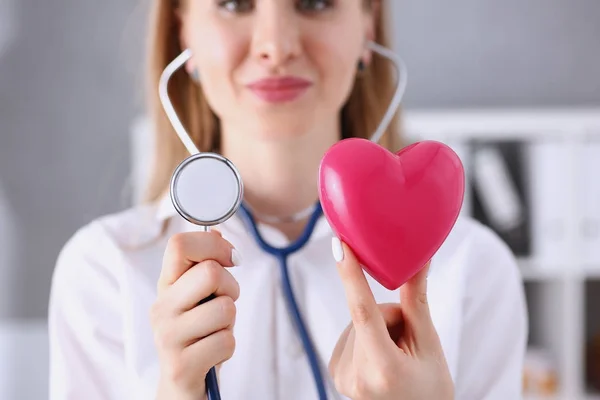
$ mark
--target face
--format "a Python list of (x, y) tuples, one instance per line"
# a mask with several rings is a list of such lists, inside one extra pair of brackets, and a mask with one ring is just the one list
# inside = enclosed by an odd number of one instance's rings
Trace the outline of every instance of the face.
[(356, 76), (358, 61), (369, 62), (369, 54), (365, 49), (366, 40), (373, 40), (373, 21), (371, 13), (364, 7), (364, 0), (187, 0), (187, 4), (181, 12), (182, 27), (181, 38), (183, 46), (192, 49), (193, 57), (185, 68), (197, 68), (205, 96), (211, 107), (221, 120), (225, 133), (238, 132), (245, 135), (252, 134), (271, 139), (301, 135), (328, 129), (337, 129), (340, 110), (350, 94)]

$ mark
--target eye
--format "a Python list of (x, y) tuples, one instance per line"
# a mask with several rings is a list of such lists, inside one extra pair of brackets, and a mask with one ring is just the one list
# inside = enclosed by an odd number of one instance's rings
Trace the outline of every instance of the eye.
[(222, 8), (229, 12), (236, 13), (246, 13), (252, 10), (254, 6), (254, 1), (250, 0), (221, 0), (218, 4), (220, 8)]
[(297, 3), (297, 8), (302, 11), (312, 12), (321, 11), (330, 8), (333, 4), (333, 0), (299, 0)]

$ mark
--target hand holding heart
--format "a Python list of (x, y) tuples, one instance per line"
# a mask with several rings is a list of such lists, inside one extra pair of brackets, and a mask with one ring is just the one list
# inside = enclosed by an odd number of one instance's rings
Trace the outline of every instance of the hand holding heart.
[(453, 384), (438, 336), (431, 318), (427, 301), (427, 276), (429, 264), (403, 285), (400, 289), (401, 304), (377, 304), (360, 265), (349, 247), (334, 237), (333, 250), (337, 260), (343, 258), (337, 265), (345, 290), (352, 321), (342, 334), (335, 348), (328, 368), (338, 391), (353, 400), (444, 400), (453, 399)]
[[(453, 384), (438, 336), (430, 316), (426, 293), (428, 263), (446, 239), (458, 218), (464, 197), (465, 181), (464, 170), (459, 157), (448, 146), (436, 141), (424, 141), (412, 144), (395, 153), (366, 139), (352, 138), (339, 141), (324, 156), (319, 169), (319, 195), (324, 214), (338, 237), (349, 245), (334, 239), (334, 251), (345, 290), (352, 321), (340, 337), (331, 359), (329, 369), (339, 392), (354, 400), (453, 400)], [(360, 264), (376, 281), (391, 291), (400, 287), (400, 304), (377, 305)]]

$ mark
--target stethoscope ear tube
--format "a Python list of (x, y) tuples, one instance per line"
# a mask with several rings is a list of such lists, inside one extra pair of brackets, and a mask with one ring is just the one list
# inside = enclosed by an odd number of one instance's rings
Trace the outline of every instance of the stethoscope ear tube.
[(388, 107), (379, 125), (376, 130), (372, 135), (370, 140), (375, 143), (378, 143), (392, 120), (402, 101), (406, 90), (408, 79), (408, 70), (406, 65), (401, 57), (391, 50), (374, 42), (370, 41), (367, 45), (373, 51), (383, 57), (391, 61), (397, 70), (398, 78), (396, 89)]
[[(231, 162), (221, 155), (212, 153), (201, 153), (193, 142), (179, 118), (170, 100), (168, 93), (168, 83), (172, 75), (190, 59), (191, 51), (187, 49), (168, 65), (161, 75), (159, 86), (159, 96), (166, 113), (175, 131), (190, 154), (175, 170), (171, 179), (170, 188), (170, 194), (173, 205), (179, 214), (188, 221), (202, 227), (204, 231), (209, 231), (210, 226), (223, 222), (236, 212), (241, 203), (243, 196), (243, 184), (238, 170)], [(237, 195), (228, 210), (221, 215), (208, 218), (198, 218), (187, 210), (185, 205), (187, 198), (183, 193), (190, 193), (190, 187), (194, 187), (194, 182), (182, 178), (187, 171), (191, 171), (193, 166), (197, 165), (199, 161), (205, 161), (212, 160), (221, 164), (225, 171), (229, 170), (229, 180), (237, 180)], [(205, 378), (205, 383), (208, 400), (221, 400), (216, 367), (212, 366)], [(199, 302), (199, 306), (215, 298), (215, 294), (211, 295)], [(186, 181), (188, 185), (181, 183)], [(232, 196), (228, 196), (230, 201)]]
[(199, 153), (199, 150), (190, 137), (178, 116), (170, 100), (168, 92), (168, 83), (173, 74), (184, 65), (191, 58), (192, 54), (191, 49), (186, 49), (170, 63), (167, 66), (162, 73), (159, 82), (159, 97), (166, 114), (172, 125), (175, 131), (186, 148), (191, 155)]
[[(178, 116), (170, 100), (168, 93), (168, 83), (173, 74), (184, 65), (191, 58), (192, 54), (191, 49), (185, 49), (182, 53), (175, 58), (172, 62), (168, 64), (161, 75), (159, 82), (159, 97), (167, 116), (180, 139), (190, 154), (198, 154), (199, 150), (190, 137)], [(402, 58), (393, 51), (372, 41), (368, 41), (367, 46), (369, 49), (392, 62), (396, 69), (398, 74), (398, 79), (395, 92), (385, 113), (378, 127), (371, 137), (372, 142), (378, 143), (394, 116), (401, 103), (406, 90), (408, 79), (408, 70)]]

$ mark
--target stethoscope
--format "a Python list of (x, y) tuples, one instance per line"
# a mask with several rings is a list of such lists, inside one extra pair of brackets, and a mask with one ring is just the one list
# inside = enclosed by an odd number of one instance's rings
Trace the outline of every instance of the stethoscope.
[[(263, 250), (277, 259), (281, 268), (283, 289), (287, 304), (308, 358), (320, 400), (327, 400), (326, 383), (322, 373), (320, 361), (300, 312), (291, 285), (287, 262), (289, 255), (301, 249), (308, 241), (322, 213), (321, 204), (317, 203), (312, 210), (309, 221), (300, 238), (284, 248), (273, 247), (266, 242), (259, 231), (256, 220), (248, 206), (243, 203), (244, 186), (240, 174), (232, 162), (221, 155), (211, 152), (200, 152), (183, 126), (170, 100), (167, 89), (170, 77), (192, 57), (191, 49), (186, 49), (167, 66), (161, 76), (159, 84), (159, 95), (167, 116), (180, 139), (190, 154), (174, 171), (170, 185), (170, 196), (175, 209), (183, 218), (207, 231), (213, 226), (223, 223), (238, 212), (249, 228), (257, 243)], [(371, 137), (371, 141), (378, 143), (401, 103), (407, 84), (407, 69), (402, 59), (392, 51), (373, 42), (367, 42), (368, 47), (376, 53), (391, 61), (397, 69), (398, 79), (396, 90), (388, 108), (377, 129)], [(209, 400), (221, 400), (216, 371), (213, 366), (206, 377), (206, 387)], [(210, 296), (200, 303), (210, 300), (214, 296)], [(204, 196), (201, 189), (208, 189)]]

